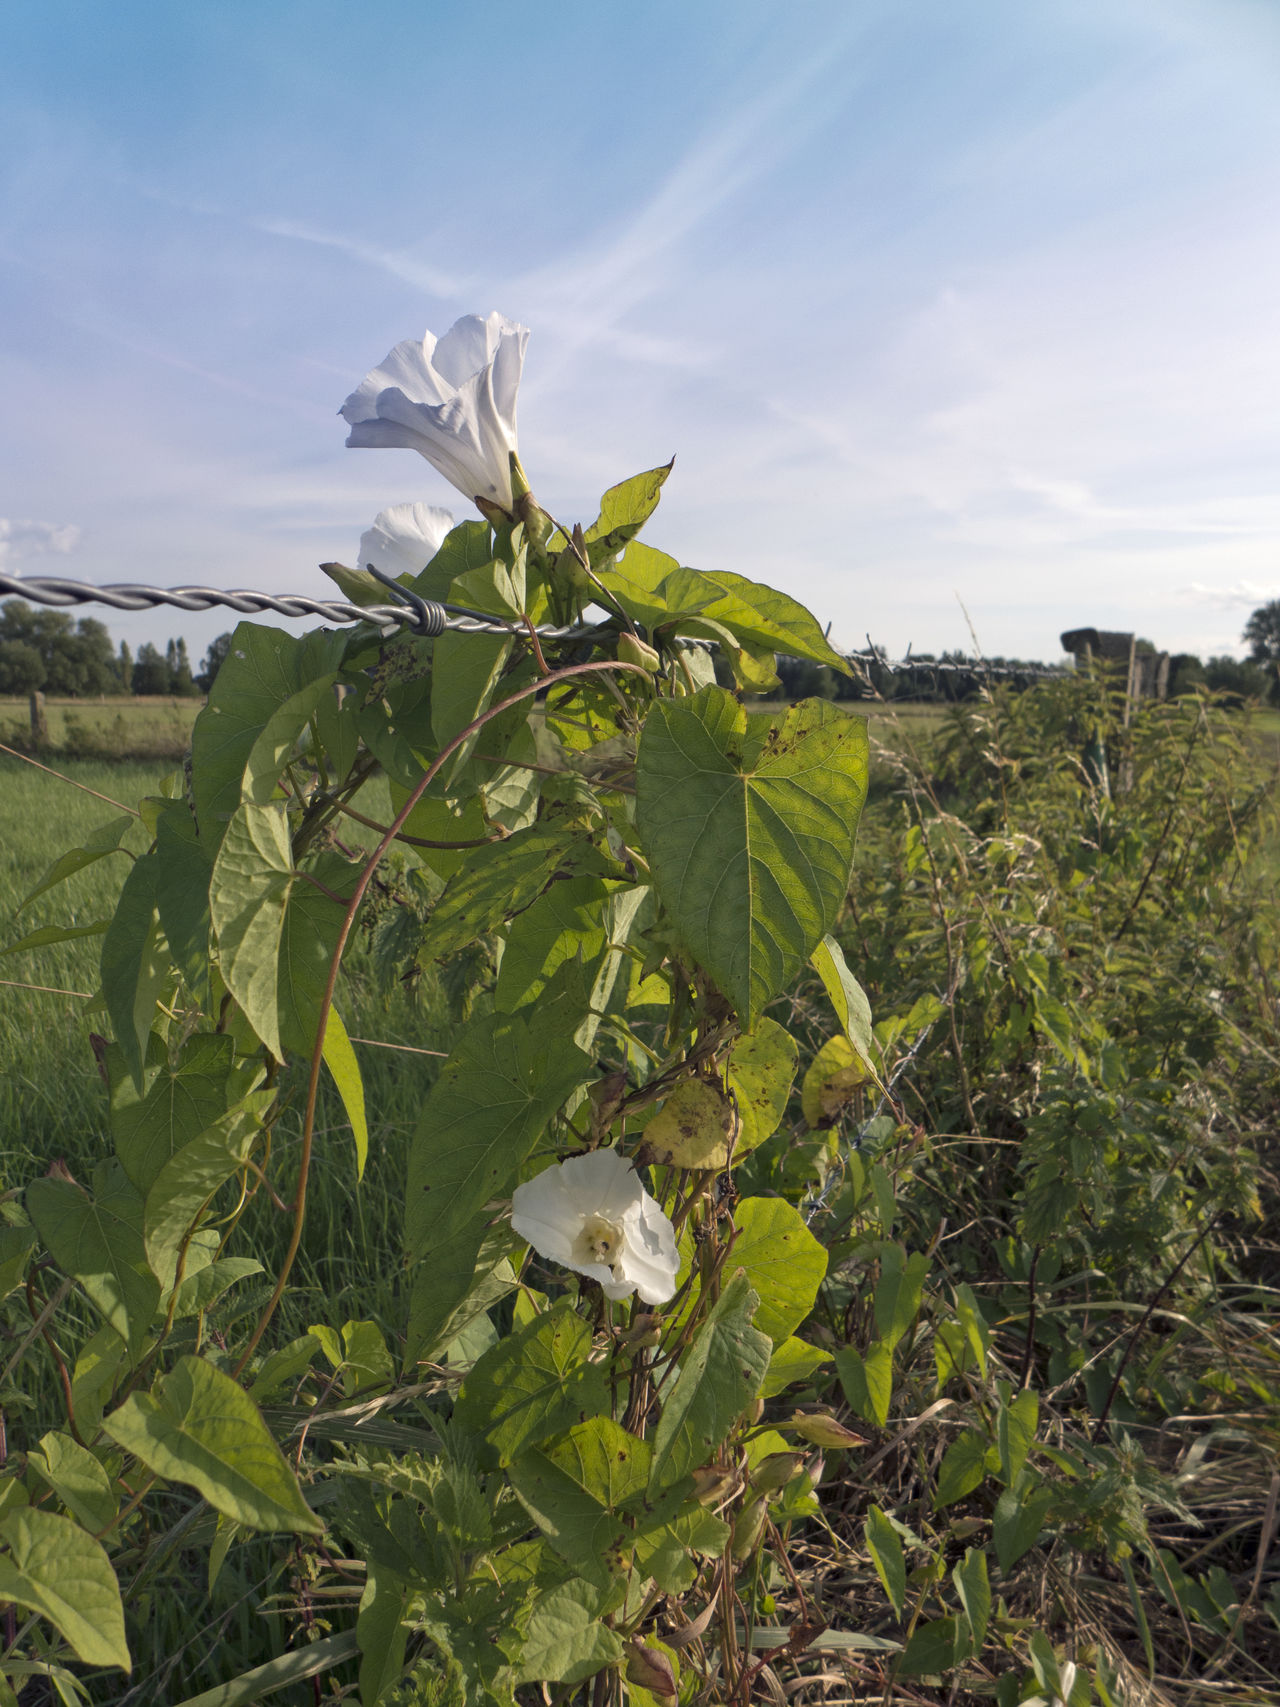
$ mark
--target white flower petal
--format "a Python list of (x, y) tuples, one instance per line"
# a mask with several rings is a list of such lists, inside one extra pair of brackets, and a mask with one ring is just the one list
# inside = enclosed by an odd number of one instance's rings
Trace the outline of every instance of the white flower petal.
[(586, 1212), (600, 1214), (615, 1220), (622, 1219), (628, 1211), (639, 1209), (645, 1192), (632, 1164), (615, 1150), (603, 1148), (565, 1161), (561, 1166), (566, 1186), (574, 1193), (575, 1201), (590, 1205)]
[(362, 534), (357, 567), (364, 569), (370, 565), (395, 578), (407, 573), (416, 577), (433, 558), (453, 525), (453, 516), (444, 509), (419, 502), (395, 505), (379, 513), (372, 526)]
[[(656, 1201), (645, 1190), (632, 1164), (612, 1149), (601, 1149), (550, 1167), (514, 1191), (511, 1217), (513, 1229), (543, 1256), (598, 1281), (609, 1299), (623, 1299), (636, 1290), (646, 1303), (659, 1304), (674, 1295), (679, 1262), (674, 1229)], [(610, 1236), (622, 1234), (613, 1266), (582, 1260), (598, 1236), (601, 1222), (606, 1222)]]
[(559, 1170), (553, 1167), (545, 1170), (532, 1180), (517, 1187), (513, 1195), (511, 1218), (513, 1229), (543, 1255), (565, 1264), (572, 1255), (576, 1235), (582, 1220), (566, 1190)]
[(565, 1235), (562, 1224), (530, 1213), (527, 1209), (518, 1213), (513, 1208), (512, 1227), (515, 1232), (542, 1255), (566, 1267), (574, 1267), (574, 1240)]
[(628, 1291), (634, 1289), (645, 1303), (655, 1305), (668, 1301), (676, 1291), (676, 1274), (678, 1267), (628, 1247), (614, 1269), (614, 1276), (626, 1280)]
[(461, 389), (469, 379), (480, 373), (492, 363), (500, 341), (501, 329), (512, 324), (499, 315), (492, 314), (486, 320), (474, 314), (462, 317), (441, 337), (435, 341), (431, 354), (431, 365), (451, 389)]
[(510, 454), (516, 450), (516, 399), (529, 330), (494, 312), (487, 317), (465, 316), (438, 341), (428, 332), (420, 343), (409, 340), (398, 344), (347, 399), (340, 412), (352, 427), (346, 443), (353, 447), (414, 448), (466, 496), (484, 498), (511, 508)]

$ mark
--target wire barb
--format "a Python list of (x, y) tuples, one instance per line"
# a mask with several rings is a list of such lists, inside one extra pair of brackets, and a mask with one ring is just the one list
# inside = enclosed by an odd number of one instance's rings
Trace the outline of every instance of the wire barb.
[(412, 615), (402, 620), (412, 621), (422, 634), (431, 637), (437, 636), (444, 631), (448, 621), (445, 607), (433, 601), (428, 601), (390, 576), (371, 562), (366, 566), (369, 573), (391, 591), (398, 606), (405, 606)]

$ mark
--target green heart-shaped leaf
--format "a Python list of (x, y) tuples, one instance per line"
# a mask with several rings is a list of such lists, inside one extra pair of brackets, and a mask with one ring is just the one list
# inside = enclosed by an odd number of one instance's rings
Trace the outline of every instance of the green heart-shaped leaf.
[(724, 689), (708, 686), (686, 700), (658, 702), (646, 720), (637, 760), (637, 821), (655, 883), (686, 947), (735, 1005), (747, 1026), (752, 1027), (768, 1001), (789, 982), (833, 925), (846, 891), (858, 820), (866, 793), (868, 748), (865, 722), (821, 700), (802, 701), (779, 718), (748, 714)]

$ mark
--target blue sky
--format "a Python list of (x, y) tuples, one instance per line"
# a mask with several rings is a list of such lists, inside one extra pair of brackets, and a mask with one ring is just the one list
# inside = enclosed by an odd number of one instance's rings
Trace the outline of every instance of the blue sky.
[[(558, 516), (591, 520), (604, 485), (678, 455), (649, 539), (697, 567), (734, 569), (792, 590), (843, 640), (931, 650), (970, 644), (966, 611), (986, 652), (1053, 657), (1065, 626), (1134, 628), (1172, 650), (1232, 651), (1248, 611), (1280, 590), (1280, 8), (1267, 0), (644, 0), (625, 6), (565, 0), (536, 12), (505, 0), (210, 0), (45, 0), (6, 9), (0, 29), (0, 560), (9, 572), (327, 592), (319, 560), (353, 560), (360, 533), (385, 505), (417, 498), (467, 508), (412, 451), (346, 451), (338, 405), (396, 341), (495, 307), (533, 329), (519, 406), (521, 454), (537, 493)], [(229, 617), (108, 617), (131, 644), (184, 631), (196, 656)]]

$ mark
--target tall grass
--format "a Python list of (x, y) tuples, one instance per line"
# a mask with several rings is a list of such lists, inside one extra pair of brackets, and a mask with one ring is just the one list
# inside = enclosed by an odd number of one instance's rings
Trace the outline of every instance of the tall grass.
[[(5, 955), (7, 946), (43, 927), (92, 924), (110, 916), (131, 855), (146, 849), (147, 835), (140, 821), (124, 836), (123, 848), (47, 891), (18, 913), (19, 905), (57, 856), (158, 789), (167, 771), (154, 765), (75, 760), (53, 761), (62, 778), (0, 754), (0, 1103), (0, 1189), (14, 1190), (59, 1159), (82, 1181), (109, 1150), (106, 1092), (89, 1038), (110, 1028), (96, 998), (101, 937), (93, 936)], [(382, 991), (365, 943), (358, 940), (350, 957), (341, 1004), (350, 1033), (374, 1042), (358, 1046), (370, 1122), (369, 1162), (358, 1191), (352, 1135), (336, 1097), (323, 1102), (304, 1243), (277, 1333), (287, 1339), (311, 1324), (382, 1315), (398, 1280), (405, 1151), (421, 1102), (434, 1079), (438, 1059), (422, 1050), (447, 1051), (451, 1024), (436, 983), (428, 977), (415, 995), (401, 986)], [(255, 1247), (287, 1239), (288, 1221), (264, 1196), (254, 1204), (248, 1229)], [(288, 1184), (288, 1157), (301, 1123), (291, 1108), (275, 1128), (276, 1155)]]
[[(87, 699), (49, 699), (44, 703), (47, 735), (40, 748), (61, 757), (98, 758), (115, 762), (157, 764), (180, 762), (189, 744), (191, 728), (203, 702), (198, 698), (151, 695)], [(0, 696), (0, 742), (24, 751), (33, 750), (28, 700)]]

